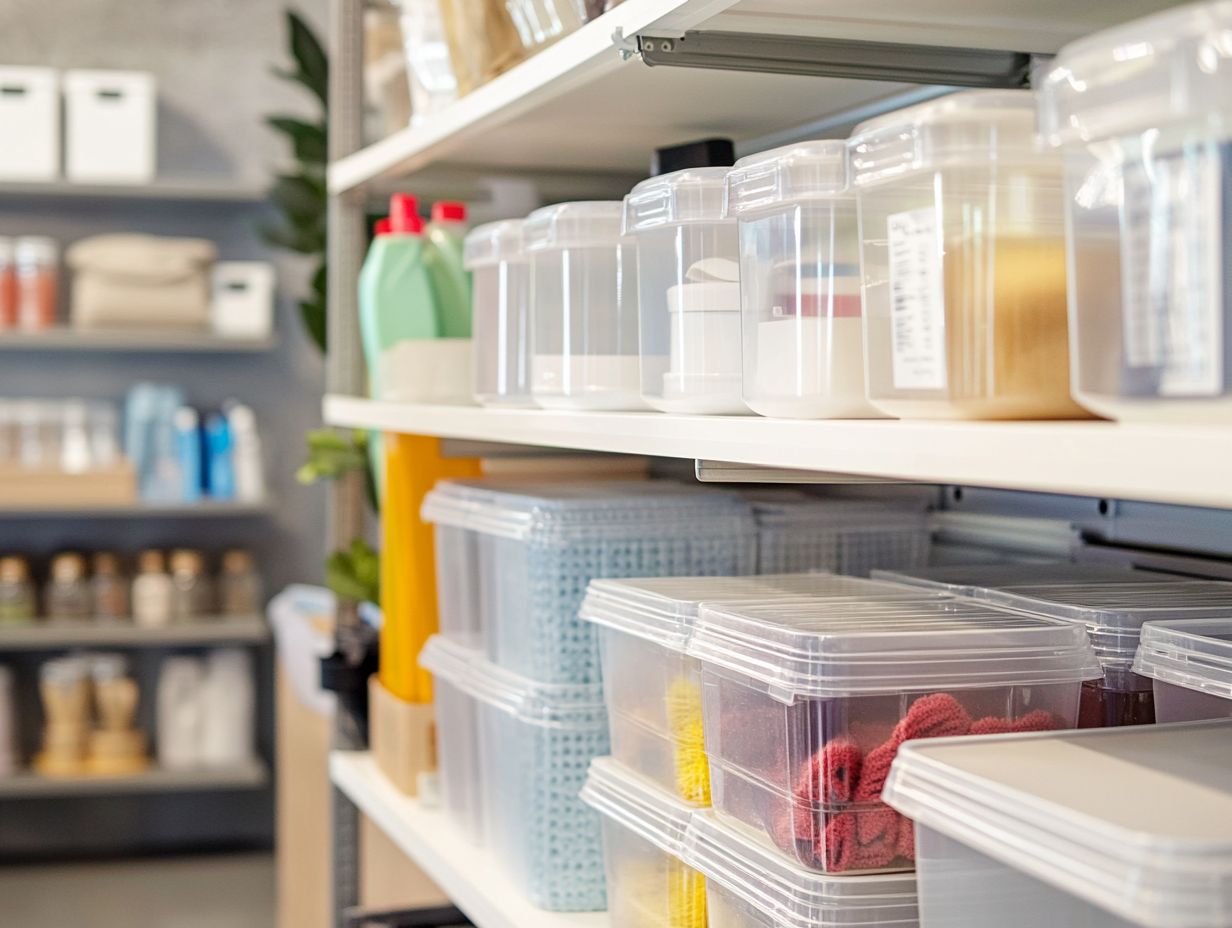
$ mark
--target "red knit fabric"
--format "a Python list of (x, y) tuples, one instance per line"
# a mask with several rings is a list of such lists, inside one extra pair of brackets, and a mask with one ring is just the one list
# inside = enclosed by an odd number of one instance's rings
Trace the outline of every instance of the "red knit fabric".
[(967, 734), (972, 724), (971, 717), (959, 702), (949, 693), (935, 693), (917, 699), (896, 727), (892, 739), (900, 743), (912, 739), (951, 736)]
[(1021, 733), (1053, 730), (1058, 727), (1052, 714), (1044, 710), (1036, 710), (1015, 720), (989, 716), (975, 721), (971, 725), (969, 733), (974, 735), (987, 734)]

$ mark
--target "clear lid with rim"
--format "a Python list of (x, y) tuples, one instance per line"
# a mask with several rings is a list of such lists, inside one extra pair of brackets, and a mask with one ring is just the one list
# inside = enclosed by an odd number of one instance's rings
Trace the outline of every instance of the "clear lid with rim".
[(881, 797), (899, 812), (977, 851), (1135, 924), (1155, 928), (1205, 928), (1225, 924), (1232, 909), (1232, 736), (1232, 721), (1222, 721), (1035, 734), (916, 740), (901, 745)]
[(786, 603), (822, 599), (920, 601), (946, 595), (899, 585), (821, 572), (741, 577), (672, 577), (620, 580), (592, 579), (578, 615), (583, 619), (641, 637), (674, 651), (684, 652), (703, 601), (708, 605), (743, 603)]
[(535, 210), (523, 221), (523, 248), (528, 252), (579, 247), (619, 247), (622, 233), (623, 201), (578, 201), (553, 205)]
[(1188, 122), (1222, 124), (1224, 136), (1232, 102), (1232, 2), (1225, 1), (1181, 6), (1095, 33), (1063, 47), (1053, 60), (1038, 89), (1040, 132), (1051, 145), (1085, 144)]
[(950, 166), (1045, 165), (1059, 172), (1060, 161), (1055, 154), (1041, 148), (1036, 135), (1036, 101), (1030, 90), (977, 90), (962, 91), (889, 113), (857, 125), (848, 143), (853, 186), (863, 187), (889, 181), (903, 175)]
[(978, 596), (983, 589), (1007, 586), (1024, 587), (1035, 584), (1042, 585), (1071, 582), (1117, 582), (1132, 583), (1168, 581), (1173, 578), (1169, 575), (1113, 565), (1080, 563), (1068, 561), (1043, 561), (1032, 563), (1000, 563), (958, 564), (907, 569), (878, 569), (871, 572), (874, 579), (934, 589), (962, 596)]
[(606, 817), (640, 836), (664, 852), (677, 858), (682, 858), (686, 831), (695, 808), (626, 767), (611, 757), (598, 757), (591, 761), (586, 782), (579, 796), (583, 801)]
[(1021, 613), (971, 601), (946, 599), (931, 601), (852, 602), (839, 600), (801, 604), (702, 605), (688, 651), (714, 672), (739, 679), (788, 704), (803, 698), (828, 698), (948, 689), (991, 688), (1001, 686), (1076, 682), (1104, 675), (1083, 629), (1071, 622)]
[(836, 875), (803, 868), (778, 851), (721, 822), (710, 812), (697, 812), (692, 816), (685, 840), (684, 861), (714, 883), (771, 919), (774, 924), (786, 928), (814, 928), (818, 926), (893, 925), (907, 927), (917, 922), (915, 873)]
[(755, 490), (742, 494), (751, 506), (759, 525), (768, 526), (809, 524), (821, 528), (857, 529), (862, 527), (882, 529), (894, 523), (923, 530), (928, 523), (925, 502), (818, 498), (804, 493), (788, 494)]
[(430, 637), (419, 657), (420, 666), (481, 702), (529, 724), (544, 728), (598, 730), (606, 729), (607, 719), (601, 684), (545, 684), (530, 680), (501, 668), (484, 658), (481, 652), (438, 634)]
[(822, 140), (789, 145), (741, 158), (728, 171), (726, 185), (726, 215), (735, 217), (811, 200), (825, 200), (847, 195), (849, 185), (846, 143), (841, 140)]
[(469, 269), (494, 265), (500, 263), (523, 263), (528, 260), (523, 247), (522, 232), (524, 221), (515, 219), (488, 223), (472, 229), (465, 237), (463, 247), (464, 266)]
[(624, 200), (624, 234), (633, 234), (655, 228), (693, 223), (713, 223), (725, 221), (723, 205), (726, 179), (729, 169), (725, 167), (703, 167), (683, 170), (647, 179), (634, 186)]
[(1141, 675), (1189, 689), (1232, 700), (1232, 609), (1229, 616), (1218, 618), (1148, 622), (1142, 626), (1141, 638), (1132, 669)]

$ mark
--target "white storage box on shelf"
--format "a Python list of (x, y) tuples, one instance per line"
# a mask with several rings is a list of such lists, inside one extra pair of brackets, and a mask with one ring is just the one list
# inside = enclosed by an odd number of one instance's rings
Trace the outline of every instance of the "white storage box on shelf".
[(1232, 584), (1099, 565), (1065, 564), (1045, 568), (1040, 565), (986, 565), (918, 571), (913, 578), (906, 572), (879, 572), (880, 579), (917, 583), (1023, 611), (1070, 621), (1085, 628), (1104, 671), (1102, 678), (1084, 683), (1077, 727), (1089, 728), (1152, 723), (1156, 720), (1152, 682), (1131, 670), (1144, 621), (1232, 616)]
[(438, 576), (442, 579), (442, 630), (478, 629), (483, 632), (487, 657), (503, 667), (536, 680), (559, 683), (595, 683), (600, 679), (595, 629), (577, 616), (588, 582), (597, 577), (752, 574), (755, 566), (755, 533), (748, 507), (736, 496), (665, 481), (539, 482), (535, 481), (442, 481), (425, 499), (422, 516), (440, 529), (457, 529), (437, 551)]
[(618, 201), (585, 201), (559, 204), (533, 211), (523, 224), (523, 242), (531, 263), (532, 347), (531, 389), (535, 402), (543, 407), (600, 410), (646, 408), (640, 397), (638, 358), (637, 271), (635, 247), (621, 236), (622, 203)]
[(724, 218), (724, 190), (728, 168), (713, 167), (684, 170), (642, 181), (625, 197), (624, 232), (637, 242), (641, 387), (642, 399), (658, 410), (689, 414), (740, 414), (749, 411), (741, 398), (741, 380), (739, 252), (735, 220)]
[(869, 594), (856, 601), (702, 607), (687, 653), (703, 661), (703, 717), (715, 812), (808, 868), (831, 873), (911, 868), (914, 855), (909, 825), (881, 803), (880, 790), (899, 744), (911, 738), (1069, 728), (1076, 722), (1081, 681), (1099, 676), (1099, 665), (1082, 629), (1064, 621), (1015, 613), (978, 603), (948, 599), (915, 602)]
[(275, 292), (275, 275), (273, 265), (267, 262), (255, 261), (223, 261), (214, 264), (211, 270), (211, 302), (210, 307), (211, 327), (216, 334), (229, 338), (254, 339), (268, 338), (272, 332)]
[(65, 72), (65, 173), (70, 180), (82, 182), (142, 184), (153, 181), (156, 173), (156, 84), (153, 74), (142, 72), (72, 70)]
[(1232, 921), (1232, 721), (1062, 733), (914, 742), (902, 746), (883, 794), (891, 805), (916, 821), (917, 875), (922, 925), (949, 928), (1072, 928), (1226, 928)]
[(1066, 266), (1060, 155), (1039, 149), (1035, 136), (1035, 101), (1030, 91), (973, 90), (912, 107), (860, 124), (850, 140), (853, 180), (859, 199), (869, 400), (885, 412), (906, 417), (945, 418), (1061, 418), (1085, 415), (1070, 397), (1066, 308)]
[(616, 926), (660, 926), (664, 928), (707, 928), (705, 880), (692, 868), (682, 862), (685, 834), (694, 809), (610, 758), (596, 758), (592, 763), (580, 798), (601, 814), (604, 856), (611, 925)]
[(1156, 720), (1161, 723), (1223, 718), (1232, 718), (1232, 616), (1230, 609), (1228, 615), (1220, 618), (1171, 621), (1152, 621), (1143, 625), (1141, 640), (1132, 668), (1136, 673), (1151, 679), (1155, 698)]
[(483, 768), (480, 757), (479, 714), (473, 665), (483, 657), (478, 649), (435, 634), (429, 639), (420, 655), (419, 664), (432, 673), (439, 787), (443, 811), (467, 840), (478, 845), (484, 841)]
[(30, 67), (0, 67), (0, 148), (0, 181), (49, 181), (58, 177), (60, 166), (60, 100), (58, 75), (54, 69)]
[(472, 299), (474, 370), (474, 399), (483, 406), (526, 407), (534, 406), (530, 386), (531, 351), (530, 338), (530, 278), (529, 261), (522, 245), (522, 220), (507, 220), (478, 226), (466, 236), (464, 244), (464, 264), (473, 276)]
[(698, 812), (691, 819), (685, 842), (684, 860), (698, 870), (706, 884), (709, 928), (916, 928), (918, 921), (915, 875), (911, 873), (863, 874), (846, 876), (820, 873), (794, 864), (708, 813)]
[(1232, 311), (1228, 238), (1232, 233), (1227, 205), (1232, 194), (1232, 48), (1226, 38), (1232, 26), (1232, 4), (1219, 2), (1183, 6), (1088, 36), (1060, 50), (1040, 84), (1039, 105), (1041, 134), (1066, 154), (1066, 204), (1070, 225), (1071, 323), (1075, 396), (1103, 416), (1131, 420), (1232, 422)]
[(579, 615), (597, 625), (613, 755), (617, 761), (686, 801), (703, 807), (710, 804), (709, 768), (703, 745), (701, 663), (685, 653), (701, 604), (828, 599), (856, 599), (867, 594), (916, 600), (934, 598), (928, 592), (860, 579), (817, 573), (746, 577), (673, 577), (591, 581)]
[(743, 392), (748, 406), (762, 415), (807, 418), (866, 418), (880, 415), (866, 400), (864, 365), (865, 361), (856, 200), (849, 188), (845, 142), (833, 140), (803, 143), (743, 158), (728, 172), (727, 214), (738, 221), (743, 344)]

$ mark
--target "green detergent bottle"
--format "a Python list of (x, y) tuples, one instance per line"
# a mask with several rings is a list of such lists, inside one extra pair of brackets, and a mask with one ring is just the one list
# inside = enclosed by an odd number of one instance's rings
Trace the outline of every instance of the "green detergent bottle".
[(440, 337), (470, 339), (471, 335), (471, 284), (469, 272), (465, 270), (463, 262), (463, 243), (466, 232), (466, 206), (457, 202), (439, 202), (434, 204), (431, 221), (427, 228), (428, 247), (426, 259), (436, 295)]

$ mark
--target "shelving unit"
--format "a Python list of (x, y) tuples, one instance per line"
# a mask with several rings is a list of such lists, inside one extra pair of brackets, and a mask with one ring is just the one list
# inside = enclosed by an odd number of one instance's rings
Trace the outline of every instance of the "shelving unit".
[(109, 777), (97, 776), (75, 778), (47, 777), (29, 773), (0, 778), (0, 800), (18, 799), (99, 796), (121, 794), (246, 790), (264, 787), (269, 781), (269, 770), (263, 762), (255, 761), (249, 764), (235, 766), (177, 770), (153, 768), (138, 774)]
[(90, 519), (126, 519), (131, 518), (174, 519), (250, 518), (264, 516), (274, 511), (273, 501), (247, 502), (206, 500), (196, 503), (149, 503), (140, 501), (119, 505), (78, 506), (70, 505), (59, 507), (40, 505), (25, 507), (10, 504), (0, 507), (0, 519), (57, 518)]
[(192, 178), (161, 178), (150, 184), (140, 185), (112, 184), (80, 184), (65, 180), (49, 182), (0, 182), (0, 198), (63, 199), (76, 201), (95, 200), (109, 201), (124, 200), (233, 204), (255, 204), (264, 202), (268, 195), (265, 187), (254, 184)]
[(209, 332), (165, 330), (119, 330), (81, 331), (64, 328), (40, 332), (22, 333), (6, 332), (0, 335), (0, 352), (49, 352), (139, 353), (146, 352), (175, 353), (252, 353), (269, 351), (278, 345), (274, 336), (254, 339), (222, 337)]
[(0, 652), (88, 647), (151, 648), (209, 645), (261, 643), (269, 638), (269, 629), (261, 615), (202, 617), (189, 622), (158, 627), (144, 627), (135, 625), (130, 621), (119, 622), (99, 620), (41, 620), (21, 625), (0, 625)]

